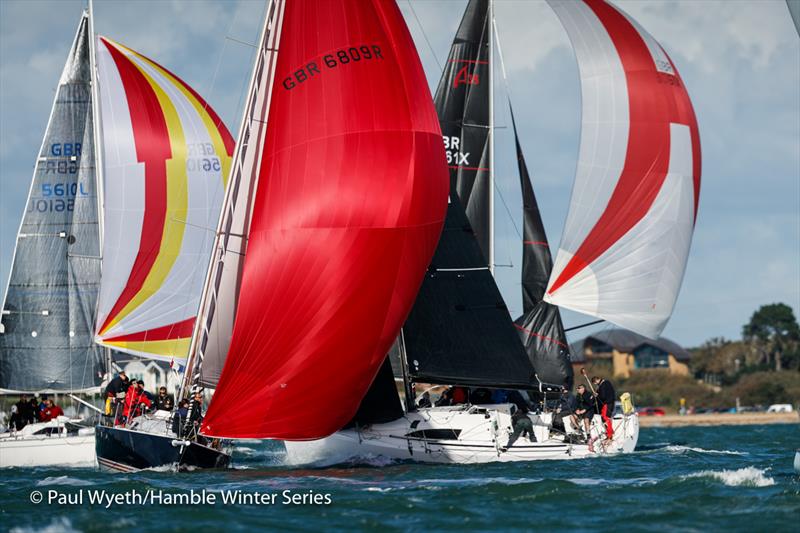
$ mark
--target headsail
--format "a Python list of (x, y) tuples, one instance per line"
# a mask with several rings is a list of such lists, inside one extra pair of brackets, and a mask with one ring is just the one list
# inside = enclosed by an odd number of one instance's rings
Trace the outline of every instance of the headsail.
[(662, 47), (630, 17), (602, 0), (587, 0), (583, 2), (549, 2), (570, 35), (578, 61), (582, 86), (582, 136), (577, 174), (567, 221), (544, 301), (591, 315), (655, 339), (671, 315), (685, 270), (698, 204), (701, 168), (699, 132), (692, 105), (678, 72)]
[(79, 391), (99, 386), (104, 371), (102, 351), (93, 341), (93, 324), (100, 272), (100, 253), (94, 149), (88, 15), (84, 13), (60, 79), (50, 118), (36, 164), (26, 209), (18, 235), (8, 289), (5, 296), (0, 334), (0, 388), (9, 391)]
[(270, 1), (257, 52), (239, 134), (240, 141), (236, 144), (231, 171), (231, 176), (217, 229), (217, 237), (213, 250), (198, 314), (200, 321), (196, 326), (189, 364), (194, 375), (188, 374), (185, 381), (187, 385), (194, 382), (196, 376), (198, 385), (215, 388), (221, 375), (230, 346), (236, 314), (255, 196), (262, 157), (277, 46), (280, 34), (281, 2)]
[(539, 381), (544, 383), (571, 388), (573, 377), (573, 371), (569, 356), (569, 350), (559, 310), (556, 306), (543, 301), (546, 285), (552, 269), (552, 259), (548, 242), (517, 131), (513, 111), (510, 107), (510, 112), (514, 135), (523, 205), (523, 255), (521, 276), (524, 314), (514, 321)]
[(233, 139), (217, 115), (195, 91), (167, 69), (134, 51), (107, 38), (97, 37), (97, 53), (103, 148), (105, 237), (96, 339), (99, 344), (139, 356), (182, 363), (186, 359), (205, 272), (197, 266), (207, 264), (233, 150)]
[[(441, 231), (446, 203), (447, 175), (440, 130), (416, 50), (396, 4), (377, 0), (309, 0), (284, 3), (267, 129), (233, 335), (224, 368), (201, 431), (216, 436), (297, 439), (319, 438), (338, 430), (353, 417), (410, 308)], [(242, 393), (259, 409), (241, 410)]]

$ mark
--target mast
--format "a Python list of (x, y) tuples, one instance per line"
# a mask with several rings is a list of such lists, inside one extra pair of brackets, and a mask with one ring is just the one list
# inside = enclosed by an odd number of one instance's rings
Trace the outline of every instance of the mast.
[[(99, 111), (99, 92), (96, 57), (96, 37), (94, 29), (93, 8), (93, 0), (88, 0), (88, 22), (89, 44), (90, 74), (90, 80), (92, 99), (92, 116), (93, 134), (95, 147), (94, 152), (96, 199), (98, 222), (99, 253), (98, 258), (101, 262), (101, 276), (102, 274), (102, 263), (104, 236), (104, 213), (103, 209), (104, 187), (102, 155), (101, 115)], [(113, 360), (110, 348), (103, 346), (106, 374), (111, 378)], [(94, 320), (98, 317), (99, 298), (95, 301)]]
[(494, 59), (494, 45), (493, 41), (494, 23), (494, 0), (489, 0), (488, 13), (489, 24), (488, 25), (488, 57), (489, 63), (488, 67), (489, 75), (489, 168), (489, 218), (488, 222), (489, 226), (489, 253), (488, 262), (489, 270), (494, 276), (495, 264), (495, 247), (494, 224), (494, 203), (495, 159), (494, 150), (495, 146), (494, 111), (494, 85), (493, 81)]
[(406, 412), (411, 412), (416, 410), (416, 401), (413, 387), (411, 386), (411, 382), (409, 374), (407, 355), (405, 344), (403, 329), (401, 329), (398, 340), (398, 344), (404, 387), (406, 408)]
[(99, 257), (102, 258), (104, 234), (103, 216), (104, 218), (103, 207), (104, 187), (102, 173), (102, 152), (101, 117), (99, 110), (99, 93), (96, 63), (95, 37), (93, 15), (93, 0), (89, 0), (88, 5), (88, 21), (89, 43), (90, 67), (90, 79), (92, 99), (93, 133), (95, 145), (95, 180), (97, 189), (97, 202), (99, 237), (100, 252)]

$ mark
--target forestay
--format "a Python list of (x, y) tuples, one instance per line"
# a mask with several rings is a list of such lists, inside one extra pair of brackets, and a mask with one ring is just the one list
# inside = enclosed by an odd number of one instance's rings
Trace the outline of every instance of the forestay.
[(698, 206), (701, 166), (698, 128), (690, 99), (675, 66), (660, 45), (632, 19), (608, 3), (598, 0), (579, 2), (550, 2), (571, 38), (578, 62), (582, 87), (582, 129), (579, 159), (569, 214), (544, 301), (601, 318), (652, 338), (659, 336), (671, 314), (683, 278)]

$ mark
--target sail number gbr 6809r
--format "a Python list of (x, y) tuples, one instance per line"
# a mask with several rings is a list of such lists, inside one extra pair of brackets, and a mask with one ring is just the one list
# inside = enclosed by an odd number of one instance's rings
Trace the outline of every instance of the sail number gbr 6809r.
[(324, 72), (324, 70), (337, 68), (341, 66), (345, 66), (363, 61), (378, 60), (384, 60), (381, 49), (378, 45), (372, 44), (370, 45), (361, 45), (344, 48), (322, 56), (319, 60), (312, 61), (294, 71), (282, 81), (282, 85), (286, 90), (290, 90)]

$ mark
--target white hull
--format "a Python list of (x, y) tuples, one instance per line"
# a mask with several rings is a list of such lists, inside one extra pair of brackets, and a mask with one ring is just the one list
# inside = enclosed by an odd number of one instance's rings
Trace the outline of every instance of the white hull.
[[(343, 430), (321, 440), (294, 442), (285, 442), (288, 464), (333, 464), (358, 458), (376, 456), (427, 463), (460, 464), (566, 459), (602, 456), (633, 452), (638, 441), (639, 423), (637, 414), (619, 416), (613, 420), (614, 439), (604, 447), (605, 430), (599, 416), (595, 416), (591, 429), (591, 436), (596, 439), (593, 445), (572, 443), (562, 435), (551, 431), (552, 414), (530, 414), (534, 425), (535, 443), (521, 436), (509, 450), (503, 451), (512, 430), (510, 405), (424, 408), (389, 423), (377, 424), (364, 428)], [(567, 419), (568, 432), (573, 432)]]
[(800, 449), (798, 450), (797, 450), (795, 455), (794, 462), (793, 466), (796, 473), (800, 474)]
[(94, 428), (86, 427), (74, 432), (68, 432), (65, 422), (74, 422), (62, 417), (57, 421), (29, 424), (20, 431), (0, 434), (0, 468), (13, 467), (72, 466), (95, 466), (96, 462)]

